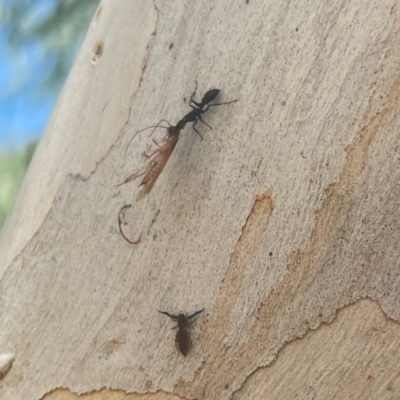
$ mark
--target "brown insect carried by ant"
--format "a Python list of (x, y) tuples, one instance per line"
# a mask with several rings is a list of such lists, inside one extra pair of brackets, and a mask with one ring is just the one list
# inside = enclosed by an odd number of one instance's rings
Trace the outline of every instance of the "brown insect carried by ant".
[(190, 350), (192, 346), (189, 330), (191, 324), (190, 320), (205, 310), (203, 309), (187, 316), (185, 314), (181, 313), (177, 315), (174, 315), (167, 312), (158, 310), (161, 313), (171, 318), (172, 320), (177, 322), (177, 326), (173, 328), (178, 328), (175, 340), (177, 349), (179, 350), (182, 355), (186, 357)]
[[(153, 140), (159, 148), (155, 150), (150, 154), (144, 153), (145, 158), (153, 158), (145, 167), (143, 172), (136, 173), (127, 178), (125, 181), (117, 185), (118, 186), (129, 182), (140, 176), (144, 176), (140, 184), (142, 187), (137, 196), (137, 200), (141, 199), (150, 192), (156, 181), (161, 173), (174, 149), (179, 139), (180, 131), (176, 130), (176, 127), (171, 126), (168, 129), (167, 137), (165, 143), (161, 145), (153, 139)], [(118, 214), (118, 225), (121, 236), (130, 244), (138, 244), (141, 240), (142, 232), (140, 235), (138, 240), (134, 241), (127, 238), (123, 231), (121, 214), (126, 208), (130, 208), (132, 204), (122, 206)]]
[(137, 196), (137, 200), (144, 198), (152, 189), (175, 148), (180, 136), (180, 130), (173, 126), (167, 127), (159, 126), (167, 129), (167, 134), (165, 142), (160, 144), (153, 138), (153, 142), (159, 147), (150, 153), (144, 153), (145, 158), (150, 159), (144, 170), (134, 173), (115, 187), (117, 187), (127, 183), (141, 176), (145, 175), (139, 186), (143, 186), (142, 187)]

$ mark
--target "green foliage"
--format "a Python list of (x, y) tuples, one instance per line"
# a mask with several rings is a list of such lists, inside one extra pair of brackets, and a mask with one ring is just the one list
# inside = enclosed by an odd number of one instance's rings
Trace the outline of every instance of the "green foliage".
[(0, 8), (0, 16), (3, 27), (8, 37), (10, 51), (32, 44), (40, 44), (43, 48), (51, 66), (51, 70), (48, 76), (42, 82), (45, 89), (58, 91), (63, 84), (69, 72), (75, 53), (85, 34), (100, 0), (8, 0), (5, 6)]
[[(100, 0), (0, 0), (0, 27), (7, 36), (9, 54), (14, 55), (17, 61), (22, 48), (40, 48), (47, 70), (42, 77), (37, 74), (25, 77), (28, 81), (34, 79), (42, 84), (41, 88), (46, 90), (50, 93), (57, 94), (64, 83), (73, 61), (76, 52), (86, 32)], [(0, 229), (4, 222), (38, 142), (30, 142), (21, 150), (6, 150), (0, 149)]]
[(0, 153), (0, 230), (4, 222), (14, 200), (16, 194), (24, 176), (26, 170), (34, 153), (38, 141), (34, 141), (27, 144), (22, 150), (18, 151), (13, 150)]

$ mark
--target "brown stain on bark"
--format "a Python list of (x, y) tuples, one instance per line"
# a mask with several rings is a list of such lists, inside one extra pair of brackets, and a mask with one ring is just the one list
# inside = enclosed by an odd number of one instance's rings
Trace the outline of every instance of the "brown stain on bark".
[[(385, 386), (385, 382), (392, 381), (391, 388), (400, 394), (400, 381), (396, 368), (400, 360), (400, 342), (398, 331), (399, 323), (388, 318), (376, 301), (369, 299), (362, 299), (338, 311), (337, 318), (331, 323), (322, 323), (318, 329), (308, 331), (304, 337), (293, 340), (279, 352), (279, 356), (268, 366), (260, 367), (251, 373), (238, 391), (232, 394), (231, 398), (235, 400), (251, 398), (255, 392), (262, 398), (312, 398), (324, 398), (330, 389), (333, 398), (380, 398), (389, 387)], [(314, 397), (308, 390), (314, 386)], [(332, 365), (344, 366), (342, 368), (333, 368)], [(291, 365), (289, 375), (287, 365)]]
[[(230, 323), (230, 317), (229, 312), (233, 307), (239, 295), (244, 275), (246, 268), (251, 261), (261, 241), (267, 227), (274, 208), (274, 204), (270, 193), (265, 193), (256, 199), (250, 212), (242, 229), (242, 233), (231, 256), (229, 265), (224, 278), (221, 284), (219, 295), (208, 323), (218, 333), (213, 338), (214, 345), (220, 345), (227, 329)], [(209, 352), (215, 353), (215, 349), (213, 345)], [(218, 325), (218, 329), (214, 328)]]
[[(205, 397), (212, 399), (232, 382), (239, 386), (238, 375), (245, 379), (242, 371), (244, 367), (250, 375), (255, 369), (254, 365), (266, 366), (271, 364), (285, 344), (305, 335), (312, 323), (305, 317), (314, 311), (311, 305), (304, 302), (305, 295), (318, 289), (313, 283), (314, 277), (323, 275), (323, 261), (338, 240), (351, 205), (352, 196), (356, 187), (363, 178), (363, 173), (368, 163), (368, 152), (376, 137), (384, 132), (386, 127), (396, 116), (399, 110), (398, 93), (400, 93), (400, 76), (396, 76), (385, 97), (376, 92), (372, 96), (364, 117), (365, 123), (355, 142), (346, 149), (346, 161), (338, 180), (326, 188), (326, 196), (320, 209), (316, 211), (315, 226), (311, 234), (309, 248), (304, 251), (296, 251), (289, 257), (286, 276), (269, 295), (259, 308), (256, 320), (249, 338), (235, 354), (230, 354), (222, 347), (222, 340), (229, 322), (229, 311), (236, 300), (241, 284), (245, 263), (249, 260), (244, 253), (254, 251), (245, 239), (245, 234), (240, 238), (221, 288), (221, 292), (211, 317), (207, 323), (214, 332), (204, 340), (206, 353), (203, 365), (198, 371), (192, 384), (193, 388), (207, 387), (201, 394)], [(338, 287), (337, 298), (338, 308), (334, 303), (330, 304), (332, 316), (339, 309), (347, 305)], [(183, 384), (177, 384), (177, 390), (188, 395), (198, 394)], [(323, 315), (310, 315), (313, 319), (313, 328), (323, 322)], [(223, 380), (230, 376), (228, 383)], [(210, 362), (205, 369), (204, 365)]]
[(236, 298), (237, 291), (240, 287), (245, 269), (253, 257), (267, 228), (269, 220), (274, 208), (274, 204), (272, 198), (269, 193), (257, 197), (242, 229), (242, 233), (231, 256), (230, 262), (221, 285), (219, 297), (217, 304), (226, 304), (226, 299)]
[[(316, 213), (316, 224), (311, 236), (311, 242), (308, 250), (303, 252), (297, 251), (290, 258), (287, 266), (288, 271), (285, 277), (276, 289), (266, 300), (260, 308), (258, 314), (259, 320), (253, 332), (253, 339), (265, 337), (265, 330), (271, 329), (276, 323), (288, 303), (292, 303), (296, 297), (301, 297), (310, 285), (310, 280), (318, 271), (321, 267), (321, 263), (337, 238), (337, 233), (344, 224), (349, 207), (351, 196), (368, 162), (368, 149), (378, 133), (382, 132), (385, 125), (396, 115), (398, 108), (397, 95), (400, 89), (400, 75), (394, 82), (388, 96), (388, 100), (382, 111), (371, 117), (361, 131), (357, 142), (348, 147), (346, 161), (342, 173), (337, 182), (330, 185), (326, 191), (326, 197), (320, 209)], [(288, 324), (286, 327), (282, 326), (280, 330), (286, 333), (291, 321), (287, 320)], [(250, 351), (243, 348), (241, 351)]]
[[(211, 315), (207, 318), (204, 318), (202, 324), (203, 335), (202, 341), (208, 345), (202, 347), (205, 353), (203, 365), (212, 360), (221, 360), (222, 364), (226, 359), (228, 349), (224, 346), (223, 341), (226, 332), (230, 324), (230, 313), (239, 295), (244, 275), (246, 268), (251, 261), (255, 253), (258, 248), (268, 226), (269, 220), (274, 209), (274, 203), (270, 192), (267, 192), (257, 197), (242, 229), (242, 232), (232, 253), (228, 267), (220, 287), (220, 291)], [(175, 391), (179, 393), (181, 387), (187, 386), (185, 382), (181, 382), (175, 387)], [(201, 367), (197, 372), (197, 375), (205, 372)]]

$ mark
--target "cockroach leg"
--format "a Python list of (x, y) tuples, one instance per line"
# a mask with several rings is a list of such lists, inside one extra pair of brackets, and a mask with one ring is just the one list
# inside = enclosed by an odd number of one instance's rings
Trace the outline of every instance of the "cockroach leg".
[(139, 173), (139, 172), (132, 175), (127, 178), (122, 182), (116, 185), (114, 185), (114, 187), (118, 187), (131, 181), (137, 178), (146, 174), (146, 170), (145, 172)]
[(158, 149), (154, 150), (154, 151), (150, 153), (146, 152), (143, 153), (143, 156), (147, 159), (152, 157), (156, 154), (160, 152), (160, 149)]
[(155, 139), (153, 137), (152, 141), (160, 148), (162, 148), (165, 144), (166, 143), (161, 144)]
[(121, 208), (118, 215), (118, 222), (119, 230), (121, 235), (128, 243), (133, 244), (137, 244), (141, 242), (142, 232), (140, 235), (138, 240), (136, 241), (132, 241), (126, 237), (122, 229), (122, 220), (121, 215), (122, 211), (126, 209), (127, 208), (131, 208), (132, 205), (130, 204), (122, 207)]
[[(166, 129), (168, 130), (171, 126), (171, 125), (168, 120), (162, 119), (158, 122), (158, 124), (154, 126), (150, 126), (140, 130), (134, 134), (132, 138), (130, 140), (126, 148), (124, 157), (126, 157), (127, 152), (130, 145), (132, 141), (136, 136), (138, 134), (144, 131), (149, 129), (154, 128), (150, 135), (151, 136), (157, 128), (161, 128)], [(166, 127), (161, 125), (160, 126), (161, 122), (166, 122), (169, 126), (170, 127)]]

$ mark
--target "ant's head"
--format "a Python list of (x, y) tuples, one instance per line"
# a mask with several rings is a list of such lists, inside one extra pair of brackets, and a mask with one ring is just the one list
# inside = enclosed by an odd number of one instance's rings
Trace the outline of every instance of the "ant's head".
[(202, 103), (203, 105), (207, 105), (208, 104), (216, 99), (220, 92), (220, 90), (218, 89), (212, 89), (205, 93), (204, 98), (203, 96)]

